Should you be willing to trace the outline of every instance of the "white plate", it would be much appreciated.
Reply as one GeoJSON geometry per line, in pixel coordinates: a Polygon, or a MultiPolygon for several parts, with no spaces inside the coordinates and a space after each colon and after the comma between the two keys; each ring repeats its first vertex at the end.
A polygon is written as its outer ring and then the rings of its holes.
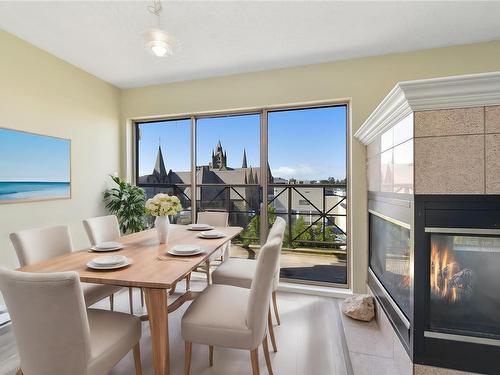
{"type": "Polygon", "coordinates": [[[119,255],[112,255],[110,256],[104,256],[98,257],[93,259],[92,262],[94,265],[103,266],[108,266],[120,264],[126,262],[127,258],[125,256],[119,255]]]}
{"type": "Polygon", "coordinates": [[[97,246],[92,246],[89,248],[93,251],[98,252],[108,252],[113,251],[120,250],[126,247],[124,246],[126,245],[121,245],[121,246],[113,248],[104,249],[96,247],[97,246]]]}
{"type": "Polygon", "coordinates": [[[126,262],[123,263],[110,266],[100,266],[95,264],[91,261],[87,263],[87,267],[98,270],[108,270],[122,268],[132,264],[132,260],[128,258],[127,258],[126,262]]]}
{"type": "Polygon", "coordinates": [[[214,229],[214,227],[206,224],[192,224],[188,225],[188,230],[198,231],[202,231],[214,229]]]}
{"type": "Polygon", "coordinates": [[[193,253],[201,249],[200,248],[198,245],[193,245],[188,244],[184,245],[177,245],[172,248],[173,251],[180,254],[185,253],[193,253]]]}
{"type": "Polygon", "coordinates": [[[201,238],[210,239],[216,239],[225,237],[225,234],[221,232],[213,231],[209,232],[202,232],[197,235],[197,237],[201,238]]]}
{"type": "Polygon", "coordinates": [[[168,253],[175,256],[191,256],[201,254],[205,252],[205,250],[200,248],[199,248],[194,252],[188,252],[190,253],[184,252],[180,252],[182,253],[177,252],[173,249],[168,250],[168,253]]]}
{"type": "Polygon", "coordinates": [[[103,242],[96,245],[95,246],[96,248],[101,250],[114,249],[122,247],[124,245],[118,242],[106,241],[108,242],[103,242]]]}

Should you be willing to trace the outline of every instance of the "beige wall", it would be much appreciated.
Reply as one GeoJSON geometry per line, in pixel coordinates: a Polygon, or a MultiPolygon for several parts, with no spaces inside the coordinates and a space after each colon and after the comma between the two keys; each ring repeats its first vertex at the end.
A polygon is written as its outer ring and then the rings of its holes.
{"type": "Polygon", "coordinates": [[[81,219],[103,213],[102,192],[107,184],[107,175],[114,172],[119,172],[119,104],[120,94],[119,90],[89,74],[0,30],[0,126],[72,139],[72,199],[0,205],[0,266],[18,267],[17,258],[8,238],[9,233],[20,229],[58,224],[70,224],[75,247],[82,247],[88,244],[81,223],[81,219]]]}
{"type": "Polygon", "coordinates": [[[351,141],[352,149],[351,180],[352,198],[351,202],[352,238],[353,285],[356,291],[364,291],[367,262],[367,236],[365,148],[360,142],[353,140],[352,135],[391,88],[399,81],[500,70],[500,41],[493,42],[351,60],[308,66],[161,85],[122,91],[122,166],[122,173],[129,174],[127,157],[130,153],[130,135],[125,125],[127,119],[149,116],[156,116],[195,112],[255,107],[344,98],[352,98],[352,118],[351,141]]]}

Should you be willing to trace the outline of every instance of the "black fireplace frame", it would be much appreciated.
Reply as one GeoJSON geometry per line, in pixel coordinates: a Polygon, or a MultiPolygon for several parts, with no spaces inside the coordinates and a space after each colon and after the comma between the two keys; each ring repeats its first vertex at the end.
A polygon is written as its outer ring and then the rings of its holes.
{"type": "Polygon", "coordinates": [[[425,228],[464,228],[464,234],[469,229],[487,229],[500,230],[500,195],[415,195],[414,242],[413,314],[412,327],[412,332],[410,340],[413,351],[413,362],[421,364],[489,374],[500,374],[500,341],[497,346],[492,340],[489,344],[485,344],[486,340],[477,340],[467,341],[469,336],[437,335],[429,335],[430,318],[430,249],[431,233],[425,232],[425,228]]]}

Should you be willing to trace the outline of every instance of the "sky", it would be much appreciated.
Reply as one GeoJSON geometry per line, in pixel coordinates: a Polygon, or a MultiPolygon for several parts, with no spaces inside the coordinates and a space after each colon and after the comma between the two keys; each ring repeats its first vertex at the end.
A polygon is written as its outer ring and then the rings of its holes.
{"type": "MultiPolygon", "coordinates": [[[[304,180],[317,180],[332,177],[343,179],[346,175],[346,106],[268,112],[268,153],[269,163],[274,177],[293,178],[304,180]]],[[[197,165],[209,165],[212,151],[220,140],[227,153],[227,162],[229,167],[238,168],[242,166],[243,150],[246,150],[248,166],[259,167],[260,119],[260,114],[210,118],[197,119],[197,165]]],[[[140,175],[150,174],[153,170],[159,143],[161,145],[167,170],[182,171],[190,171],[190,153],[191,123],[190,119],[140,124],[141,135],[139,150],[140,175]]]]}
{"type": "Polygon", "coordinates": [[[70,178],[70,141],[62,139],[6,129],[0,128],[0,181],[36,181],[59,182],[69,182],[70,178]]]}

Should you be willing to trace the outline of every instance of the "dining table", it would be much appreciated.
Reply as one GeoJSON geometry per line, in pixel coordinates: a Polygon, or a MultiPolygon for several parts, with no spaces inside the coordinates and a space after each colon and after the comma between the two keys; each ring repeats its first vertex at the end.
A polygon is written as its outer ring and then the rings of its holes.
{"type": "Polygon", "coordinates": [[[19,268],[20,271],[33,272],[57,272],[74,271],[78,273],[82,282],[141,288],[144,292],[147,311],[141,318],[149,321],[152,347],[154,375],[166,375],[170,373],[169,349],[169,334],[168,315],[188,301],[195,299],[198,293],[192,292],[186,284],[186,291],[179,295],[176,299],[169,303],[168,296],[169,291],[175,290],[177,283],[190,275],[197,268],[204,263],[208,263],[212,254],[242,231],[242,227],[217,227],[213,229],[224,234],[222,238],[201,238],[198,231],[190,230],[188,225],[182,225],[170,224],[167,243],[161,244],[154,229],[147,230],[122,236],[117,241],[124,245],[123,249],[107,253],[97,253],[89,249],[85,249],[64,254],[44,261],[19,268]],[[130,259],[130,264],[122,268],[110,270],[96,270],[88,267],[87,263],[98,256],[105,254],[115,254],[123,255],[130,259]],[[172,255],[168,252],[176,245],[196,245],[204,250],[201,254],[189,256],[178,256],[172,255]]]}

